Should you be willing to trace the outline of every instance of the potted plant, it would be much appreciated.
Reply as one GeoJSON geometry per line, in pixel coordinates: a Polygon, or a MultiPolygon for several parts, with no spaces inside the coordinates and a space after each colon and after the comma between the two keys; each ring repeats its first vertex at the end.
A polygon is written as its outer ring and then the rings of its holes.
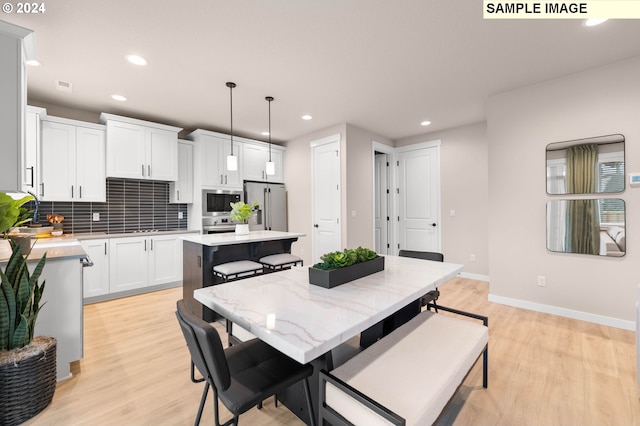
{"type": "Polygon", "coordinates": [[[232,208],[230,214],[230,218],[235,222],[237,222],[236,227],[236,234],[241,235],[245,235],[249,233],[249,227],[248,222],[253,212],[260,205],[257,201],[252,204],[248,204],[241,201],[234,203],[229,203],[232,208]]]}
{"type": "Polygon", "coordinates": [[[23,253],[29,252],[31,247],[31,239],[29,234],[17,232],[12,232],[20,226],[32,220],[32,211],[29,211],[24,205],[35,198],[31,195],[27,195],[19,199],[15,199],[5,193],[0,193],[0,231],[4,239],[10,238],[15,243],[19,244],[22,249],[23,253]]]}
{"type": "MultiPolygon", "coordinates": [[[[10,238],[11,255],[8,260],[0,259],[0,401],[0,424],[7,425],[19,424],[34,416],[45,408],[51,402],[56,384],[56,340],[49,337],[34,337],[34,330],[38,314],[42,306],[41,299],[45,286],[45,282],[37,283],[46,263],[46,252],[30,273],[27,262],[30,249],[24,254],[20,245],[10,238]]],[[[6,239],[11,229],[29,220],[24,218],[28,213],[23,205],[30,200],[30,196],[15,200],[4,193],[0,193],[0,231],[6,239]]]]}
{"type": "Polygon", "coordinates": [[[321,256],[322,262],[317,263],[309,268],[309,282],[316,285],[331,288],[362,277],[384,270],[384,257],[380,256],[372,250],[367,248],[359,247],[355,249],[346,249],[342,251],[327,253],[321,256]]]}

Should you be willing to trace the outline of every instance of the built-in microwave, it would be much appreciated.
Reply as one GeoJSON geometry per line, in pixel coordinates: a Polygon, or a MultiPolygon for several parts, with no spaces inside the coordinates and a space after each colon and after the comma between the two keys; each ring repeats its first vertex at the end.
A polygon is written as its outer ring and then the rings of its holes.
{"type": "Polygon", "coordinates": [[[230,203],[234,203],[243,200],[243,191],[221,190],[203,190],[202,209],[203,207],[203,216],[228,216],[231,210],[230,203]]]}

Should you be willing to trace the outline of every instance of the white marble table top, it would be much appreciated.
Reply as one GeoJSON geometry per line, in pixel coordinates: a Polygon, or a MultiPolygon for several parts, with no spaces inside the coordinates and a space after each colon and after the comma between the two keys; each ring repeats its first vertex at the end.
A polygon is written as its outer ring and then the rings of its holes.
{"type": "Polygon", "coordinates": [[[289,270],[263,275],[229,283],[194,290],[194,298],[204,305],[236,323],[275,348],[301,363],[307,363],[329,351],[385,318],[461,272],[464,265],[385,255],[385,270],[330,289],[308,283],[308,267],[295,267],[289,270]]]}
{"type": "Polygon", "coordinates": [[[207,246],[216,246],[238,244],[276,240],[303,237],[304,233],[273,231],[252,231],[245,235],[238,235],[232,232],[228,233],[194,235],[182,236],[183,240],[207,246]]]}

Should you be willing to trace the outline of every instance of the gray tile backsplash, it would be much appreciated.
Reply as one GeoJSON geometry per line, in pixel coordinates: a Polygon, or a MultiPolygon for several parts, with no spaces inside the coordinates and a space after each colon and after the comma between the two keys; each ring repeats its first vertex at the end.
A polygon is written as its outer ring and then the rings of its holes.
{"type": "Polygon", "coordinates": [[[90,202],[41,202],[39,218],[41,223],[46,224],[46,215],[56,213],[65,217],[63,224],[65,233],[106,232],[110,233],[127,232],[152,229],[157,230],[164,230],[187,229],[187,204],[169,204],[169,186],[168,182],[130,180],[109,178],[107,182],[107,199],[106,203],[90,202]],[[93,213],[99,213],[100,221],[93,221],[93,213]],[[178,218],[178,213],[182,211],[183,219],[178,218]]]}

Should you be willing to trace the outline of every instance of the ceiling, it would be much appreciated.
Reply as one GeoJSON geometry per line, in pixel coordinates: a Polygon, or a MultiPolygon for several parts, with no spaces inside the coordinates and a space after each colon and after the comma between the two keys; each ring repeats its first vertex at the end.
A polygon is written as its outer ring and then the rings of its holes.
{"type": "Polygon", "coordinates": [[[37,55],[43,66],[28,68],[28,100],[95,112],[107,112],[176,125],[188,131],[201,128],[228,133],[230,125],[228,80],[238,84],[233,93],[233,117],[235,134],[264,140],[260,133],[268,129],[268,106],[265,95],[276,98],[271,105],[273,142],[287,141],[341,122],[352,124],[393,140],[485,120],[485,100],[491,95],[640,55],[640,20],[612,20],[588,29],[578,20],[483,20],[481,1],[457,0],[185,0],[181,1],[153,0],[47,0],[45,13],[28,15],[3,14],[1,19],[34,30],[37,55]],[[134,66],[124,59],[129,52],[143,55],[150,63],[145,67],[134,66]],[[73,83],[72,93],[57,90],[55,80],[73,83]],[[112,94],[123,94],[128,100],[122,103],[111,99],[112,94]],[[428,128],[419,125],[424,119],[433,122],[428,128]],[[313,120],[301,120],[303,114],[312,114],[313,120]]]}

